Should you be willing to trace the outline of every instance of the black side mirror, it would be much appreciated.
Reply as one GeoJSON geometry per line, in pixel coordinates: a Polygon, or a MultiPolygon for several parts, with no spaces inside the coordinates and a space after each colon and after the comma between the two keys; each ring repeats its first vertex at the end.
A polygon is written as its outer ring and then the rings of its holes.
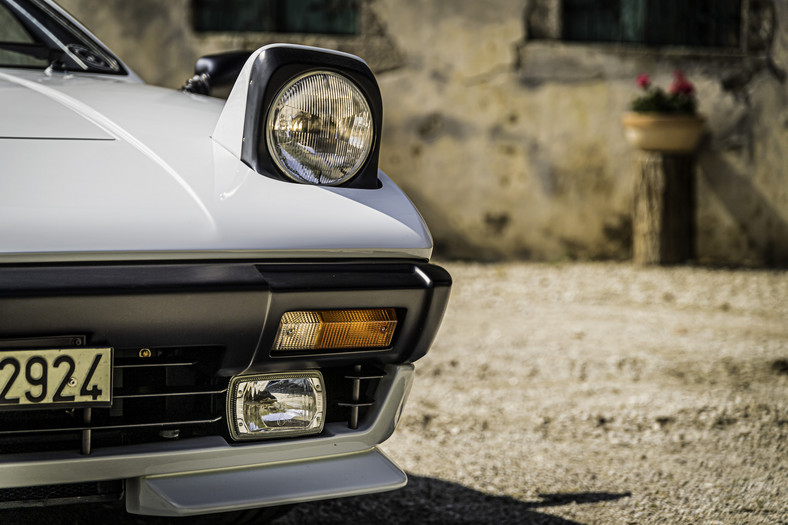
{"type": "Polygon", "coordinates": [[[211,95],[217,88],[230,87],[234,83],[246,61],[252,53],[251,51],[229,51],[221,53],[203,56],[196,61],[194,71],[194,76],[186,81],[181,91],[205,95],[211,95]]]}

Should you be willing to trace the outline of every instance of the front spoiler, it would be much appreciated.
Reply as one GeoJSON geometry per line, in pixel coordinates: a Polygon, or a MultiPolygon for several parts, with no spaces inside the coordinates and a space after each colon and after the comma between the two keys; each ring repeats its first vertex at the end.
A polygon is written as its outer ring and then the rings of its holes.
{"type": "Polygon", "coordinates": [[[376,448],[364,452],[300,462],[258,466],[244,469],[212,471],[186,475],[138,477],[126,481],[126,510],[131,513],[164,516],[183,516],[305,502],[309,501],[374,493],[401,488],[407,483],[407,475],[380,451],[376,448]]]}

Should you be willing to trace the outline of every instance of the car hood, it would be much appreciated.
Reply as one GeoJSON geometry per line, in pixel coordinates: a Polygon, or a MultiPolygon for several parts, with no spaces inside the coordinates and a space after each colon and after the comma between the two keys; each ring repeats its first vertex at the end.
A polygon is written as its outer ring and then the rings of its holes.
{"type": "Polygon", "coordinates": [[[224,103],[220,100],[158,88],[127,80],[93,76],[0,69],[0,159],[0,261],[9,261],[255,257],[430,257],[432,242],[421,216],[391,180],[381,173],[382,187],[376,190],[319,187],[278,181],[257,174],[210,138],[224,103]]]}

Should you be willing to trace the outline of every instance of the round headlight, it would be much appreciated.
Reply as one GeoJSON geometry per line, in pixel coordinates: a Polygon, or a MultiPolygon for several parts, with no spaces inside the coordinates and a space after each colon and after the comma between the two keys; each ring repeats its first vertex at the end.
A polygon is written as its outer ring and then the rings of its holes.
{"type": "Polygon", "coordinates": [[[300,76],[287,83],[275,97],[267,119],[266,140],[270,154],[277,166],[286,175],[295,181],[323,185],[339,185],[351,179],[364,164],[372,148],[374,140],[374,125],[369,103],[355,84],[345,77],[329,71],[315,71],[300,76]]]}

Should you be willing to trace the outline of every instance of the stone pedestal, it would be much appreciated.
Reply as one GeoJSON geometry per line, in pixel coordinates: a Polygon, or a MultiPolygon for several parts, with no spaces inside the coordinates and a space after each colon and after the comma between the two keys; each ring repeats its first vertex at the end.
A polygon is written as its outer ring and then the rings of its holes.
{"type": "Polygon", "coordinates": [[[695,157],[691,154],[671,154],[639,150],[637,154],[634,193],[633,240],[633,261],[639,264],[674,264],[684,262],[694,258],[695,234],[695,157]]]}

